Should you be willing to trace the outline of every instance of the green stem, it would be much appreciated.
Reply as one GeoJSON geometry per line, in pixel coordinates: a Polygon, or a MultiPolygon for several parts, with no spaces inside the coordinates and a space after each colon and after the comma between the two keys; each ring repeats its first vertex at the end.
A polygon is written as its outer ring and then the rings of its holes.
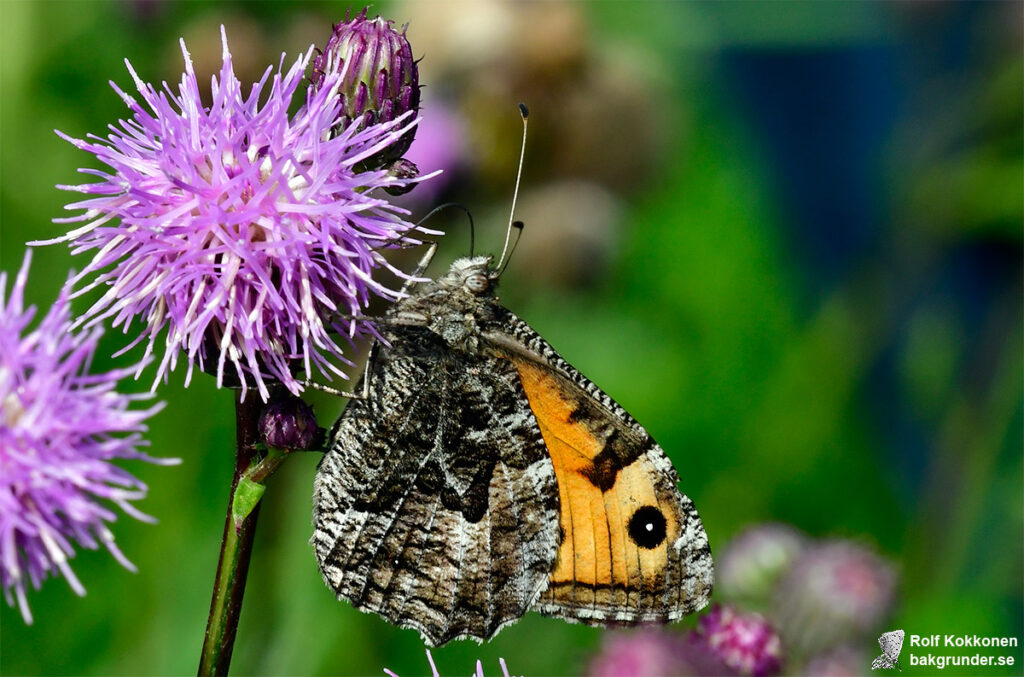
{"type": "Polygon", "coordinates": [[[285,457],[284,452],[272,451],[264,458],[260,458],[261,447],[258,443],[258,421],[263,405],[252,392],[243,402],[236,394],[236,460],[209,616],[198,672],[200,676],[228,674],[239,619],[260,503],[264,488],[263,482],[276,470],[285,457]]]}

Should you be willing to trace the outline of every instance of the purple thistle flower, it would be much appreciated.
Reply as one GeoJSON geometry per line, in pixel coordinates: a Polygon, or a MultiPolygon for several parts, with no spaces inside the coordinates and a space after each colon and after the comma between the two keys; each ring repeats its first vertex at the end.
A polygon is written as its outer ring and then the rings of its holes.
{"type": "Polygon", "coordinates": [[[305,105],[292,116],[288,111],[312,53],[312,48],[289,68],[268,69],[246,96],[234,73],[223,27],[223,66],[212,80],[210,105],[202,104],[196,72],[182,40],[185,71],[176,93],[165,82],[162,91],[142,81],[126,60],[145,107],[112,84],[132,112],[132,118],[110,126],[110,135],[81,140],[59,135],[109,166],[111,171],[81,170],[100,179],[97,183],[59,187],[95,196],[66,206],[85,213],[58,222],[86,222],[64,236],[38,245],[67,240],[76,254],[95,249],[92,259],[74,282],[96,277],[75,295],[104,284],[109,289],[82,318],[90,325],[110,318],[126,331],[136,315],[147,325],[133,343],[148,339],[147,356],[153,351],[159,330],[168,330],[154,385],[176,367],[181,350],[188,361],[187,386],[195,366],[216,373],[218,386],[225,384],[224,366],[229,362],[244,390],[254,382],[264,400],[270,395],[265,378],[277,379],[294,394],[302,390],[292,368],[300,363],[308,378],[314,365],[321,374],[346,376],[331,358],[351,366],[330,333],[342,334],[349,341],[374,330],[367,323],[343,316],[359,316],[373,293],[393,301],[399,294],[371,277],[380,266],[407,277],[386,262],[379,250],[420,243],[408,235],[414,232],[433,233],[405,221],[408,211],[376,196],[379,188],[401,188],[417,180],[393,176],[385,170],[359,171],[359,164],[401,138],[418,123],[412,113],[360,129],[352,125],[331,138],[331,129],[340,112],[337,74],[327,74],[317,90],[304,90],[305,105]]]}
{"type": "Polygon", "coordinates": [[[0,579],[8,605],[17,604],[26,622],[33,621],[25,595],[28,583],[37,589],[47,577],[63,575],[76,593],[84,596],[85,590],[66,561],[75,554],[74,544],[93,550],[103,544],[120,564],[133,572],[135,568],[120,552],[106,523],[117,519],[109,503],[141,521],[155,521],[131,505],[146,495],[147,486],[111,462],[116,459],[134,459],[163,464],[177,464],[178,459],[155,459],[140,452],[146,419],[162,408],[162,403],[145,410],[129,410],[129,404],[152,395],[122,395],[115,390],[118,381],[134,369],[119,369],[96,375],[88,372],[101,332],[99,328],[77,334],[72,332],[67,287],[33,332],[26,331],[37,309],[22,305],[31,255],[27,254],[9,297],[5,301],[7,274],[0,273],[0,497],[0,579]]]}
{"type": "Polygon", "coordinates": [[[777,674],[781,670],[782,660],[782,648],[779,636],[772,627],[759,613],[740,613],[731,607],[717,605],[700,619],[696,633],[703,642],[730,667],[744,675],[760,676],[777,674]]]}

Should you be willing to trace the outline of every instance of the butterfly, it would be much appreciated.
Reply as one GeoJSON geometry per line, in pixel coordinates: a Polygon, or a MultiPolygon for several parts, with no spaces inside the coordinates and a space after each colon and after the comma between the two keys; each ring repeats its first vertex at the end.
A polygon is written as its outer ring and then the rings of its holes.
{"type": "MultiPolygon", "coordinates": [[[[312,543],[323,579],[337,597],[400,626],[417,629],[431,647],[462,637],[485,641],[530,610],[595,626],[674,621],[707,605],[714,579],[708,538],[693,503],[677,489],[678,474],[661,448],[625,410],[560,356],[542,337],[500,303],[494,293],[498,276],[490,255],[456,259],[447,274],[417,287],[390,308],[377,325],[384,340],[372,347],[360,397],[351,399],[332,430],[315,478],[312,543]]],[[[420,274],[429,262],[432,249],[420,264],[420,274]]]]}
{"type": "Polygon", "coordinates": [[[898,660],[904,640],[905,634],[903,630],[896,630],[883,633],[878,639],[878,641],[883,653],[874,659],[871,666],[872,670],[879,669],[891,669],[895,667],[900,671],[902,670],[898,660]]]}

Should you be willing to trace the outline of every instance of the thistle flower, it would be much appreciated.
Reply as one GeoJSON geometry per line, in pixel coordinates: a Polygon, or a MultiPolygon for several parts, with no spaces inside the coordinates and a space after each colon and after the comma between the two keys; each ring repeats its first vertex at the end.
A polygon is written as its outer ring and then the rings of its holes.
{"type": "Polygon", "coordinates": [[[357,319],[373,294],[394,300],[399,294],[373,279],[372,273],[382,265],[405,277],[386,263],[379,249],[419,243],[409,235],[420,229],[403,219],[408,212],[377,196],[377,188],[402,187],[415,180],[390,175],[386,170],[360,171],[360,164],[405,136],[416,124],[411,112],[380,124],[347,127],[332,137],[330,131],[341,111],[338,74],[326,74],[319,89],[306,91],[305,105],[294,115],[287,114],[312,54],[312,47],[289,68],[268,69],[246,96],[235,74],[222,27],[223,63],[219,76],[213,78],[209,106],[201,101],[197,76],[182,40],[185,72],[175,94],[166,83],[162,91],[144,82],[126,62],[145,107],[113,84],[133,114],[112,127],[106,138],[76,139],[57,133],[110,167],[110,172],[81,170],[99,177],[98,183],[59,187],[95,196],[66,206],[85,213],[59,221],[86,224],[51,242],[68,241],[75,252],[96,251],[74,283],[96,277],[77,294],[100,285],[108,290],[83,317],[90,325],[110,318],[127,331],[133,317],[139,316],[146,325],[135,341],[148,340],[147,356],[153,351],[159,330],[168,329],[155,381],[159,381],[176,367],[180,351],[187,357],[186,386],[195,366],[216,373],[218,386],[224,384],[227,363],[244,390],[254,382],[264,400],[270,396],[266,379],[276,379],[294,394],[302,390],[292,368],[299,363],[308,377],[315,367],[323,375],[345,375],[333,360],[349,365],[331,332],[353,339],[374,329],[357,319]]]}
{"type": "Polygon", "coordinates": [[[717,591],[727,598],[742,603],[750,608],[761,609],[769,602],[776,583],[793,561],[807,546],[807,539],[797,530],[787,525],[774,523],[754,526],[746,529],[731,540],[723,549],[718,559],[716,570],[717,591]]]}
{"type": "Polygon", "coordinates": [[[586,674],[590,677],[661,677],[665,675],[692,676],[712,675],[717,676],[736,674],[704,643],[664,629],[650,627],[627,633],[608,633],[600,651],[591,661],[586,674]]]}
{"type": "MultiPolygon", "coordinates": [[[[401,34],[391,26],[392,22],[379,16],[370,21],[365,7],[358,16],[336,24],[324,49],[314,60],[311,87],[313,91],[322,89],[332,73],[340,77],[337,94],[341,104],[336,128],[343,130],[354,124],[357,130],[383,122],[391,121],[419,108],[420,94],[417,65],[403,27],[401,34]]],[[[417,129],[410,127],[395,141],[365,162],[365,166],[375,168],[401,158],[413,141],[417,129]]]]}
{"type": "Polygon", "coordinates": [[[854,643],[874,634],[894,604],[898,577],[892,565],[868,548],[852,541],[834,540],[811,546],[796,560],[777,587],[769,614],[788,646],[800,653],[809,654],[840,644],[854,643]]]}
{"type": "Polygon", "coordinates": [[[9,297],[5,301],[7,274],[0,273],[0,498],[0,581],[8,604],[18,606],[26,623],[33,621],[25,593],[29,584],[38,589],[46,577],[63,575],[77,595],[86,592],[67,562],[75,553],[75,545],[95,550],[102,544],[124,568],[136,570],[117,547],[107,524],[117,519],[113,506],[142,521],[155,521],[131,505],[146,495],[147,486],[111,462],[117,459],[134,459],[163,464],[178,463],[177,459],[155,459],[140,452],[146,427],[143,422],[163,406],[157,405],[145,410],[129,410],[130,403],[151,395],[122,395],[115,390],[118,381],[133,370],[121,369],[99,374],[88,373],[101,331],[97,329],[75,334],[71,329],[68,295],[66,288],[33,331],[26,331],[37,309],[24,307],[23,296],[31,258],[27,254],[9,297]]]}
{"type": "Polygon", "coordinates": [[[772,627],[760,614],[752,613],[743,614],[728,606],[717,605],[700,619],[696,633],[728,666],[744,675],[760,676],[777,674],[781,670],[782,658],[782,648],[779,636],[772,627]]]}

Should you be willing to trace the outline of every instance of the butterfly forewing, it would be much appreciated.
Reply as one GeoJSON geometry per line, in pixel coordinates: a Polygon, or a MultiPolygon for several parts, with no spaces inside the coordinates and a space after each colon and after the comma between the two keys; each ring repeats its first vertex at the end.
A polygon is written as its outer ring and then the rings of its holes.
{"type": "Polygon", "coordinates": [[[516,405],[524,398],[516,370],[507,362],[495,365],[481,357],[453,360],[446,351],[425,349],[424,337],[402,341],[400,333],[390,349],[380,350],[370,370],[370,397],[350,402],[332,434],[333,443],[322,462],[315,485],[313,544],[324,579],[335,592],[361,610],[378,613],[393,623],[418,629],[433,646],[458,637],[488,638],[529,609],[545,587],[555,558],[558,536],[557,490],[552,467],[535,422],[516,405]]]}

